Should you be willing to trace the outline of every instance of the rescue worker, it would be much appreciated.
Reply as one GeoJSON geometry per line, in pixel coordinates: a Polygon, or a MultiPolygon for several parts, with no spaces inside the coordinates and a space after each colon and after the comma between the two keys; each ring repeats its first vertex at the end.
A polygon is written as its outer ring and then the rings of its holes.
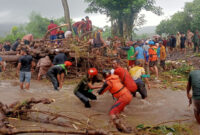
{"type": "Polygon", "coordinates": [[[97,98],[96,95],[95,95],[91,92],[95,89],[101,88],[101,86],[94,86],[94,83],[98,82],[102,82],[102,80],[98,74],[98,72],[96,68],[90,68],[88,71],[88,72],[87,76],[84,76],[80,82],[78,84],[74,90],[74,94],[84,103],[86,108],[90,108],[91,106],[89,100],[89,99],[94,100],[98,99],[97,98]]]}
{"type": "Polygon", "coordinates": [[[51,81],[54,87],[54,90],[58,90],[61,89],[63,85],[64,79],[65,74],[67,74],[67,68],[71,66],[73,64],[69,61],[65,61],[64,64],[62,64],[56,65],[50,68],[47,73],[47,76],[51,81]],[[59,86],[59,89],[58,88],[59,86]]]}
{"type": "Polygon", "coordinates": [[[122,82],[125,87],[132,93],[133,93],[137,90],[137,86],[133,79],[132,78],[128,71],[120,66],[120,61],[118,60],[114,60],[113,63],[113,67],[115,71],[114,72],[115,75],[118,75],[122,82]]]}
{"type": "Polygon", "coordinates": [[[149,49],[149,63],[150,69],[154,74],[155,72],[156,78],[154,79],[158,80],[158,73],[157,62],[158,58],[157,53],[157,48],[154,42],[153,41],[149,41],[150,48],[149,49]]]}
{"type": "MultiPolygon", "coordinates": [[[[130,92],[121,82],[120,78],[116,75],[112,75],[109,70],[104,70],[103,72],[103,76],[105,80],[104,84],[100,90],[98,92],[99,95],[101,95],[108,91],[112,94],[113,97],[117,99],[117,100],[111,108],[109,114],[111,118],[111,119],[116,126],[116,127],[119,131],[126,130],[128,130],[120,124],[122,123],[119,120],[119,116],[118,116],[131,101],[132,100],[132,96],[130,92]]],[[[126,132],[128,131],[124,131],[126,132]]]]}

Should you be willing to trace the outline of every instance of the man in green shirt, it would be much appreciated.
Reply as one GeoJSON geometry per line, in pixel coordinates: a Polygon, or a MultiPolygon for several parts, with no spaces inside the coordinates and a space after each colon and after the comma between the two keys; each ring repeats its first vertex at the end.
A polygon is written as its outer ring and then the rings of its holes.
{"type": "Polygon", "coordinates": [[[189,100],[190,104],[192,104],[192,100],[193,98],[194,110],[195,117],[198,123],[200,124],[200,70],[193,70],[195,71],[191,71],[189,76],[187,88],[187,96],[189,100]],[[192,96],[190,93],[191,87],[192,89],[192,96]]]}
{"type": "Polygon", "coordinates": [[[128,67],[133,67],[131,66],[135,65],[136,58],[134,57],[135,53],[135,48],[133,46],[133,42],[131,41],[129,41],[126,43],[127,47],[122,47],[122,49],[127,51],[127,57],[128,63],[128,67]]]}

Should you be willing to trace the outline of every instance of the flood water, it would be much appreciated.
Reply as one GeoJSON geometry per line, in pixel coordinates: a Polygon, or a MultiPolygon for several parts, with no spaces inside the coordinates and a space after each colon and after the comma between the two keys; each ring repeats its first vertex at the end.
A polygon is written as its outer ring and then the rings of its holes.
{"type": "MultiPolygon", "coordinates": [[[[109,118],[108,113],[110,108],[115,101],[114,101],[109,93],[105,94],[102,96],[98,96],[98,101],[91,101],[92,108],[88,109],[84,108],[83,104],[74,96],[73,91],[75,85],[69,85],[65,86],[62,90],[58,92],[53,90],[51,83],[42,82],[34,81],[31,82],[31,89],[28,91],[23,91],[19,89],[19,84],[17,80],[10,81],[4,80],[6,81],[0,81],[0,101],[5,104],[10,104],[16,101],[22,101],[33,97],[37,99],[44,98],[50,98],[55,99],[55,102],[50,105],[36,105],[33,109],[43,110],[62,114],[74,118],[81,120],[83,122],[87,123],[89,116],[90,118],[89,125],[98,128],[102,128],[109,131],[117,131],[109,122],[109,118]]],[[[191,119],[188,121],[182,123],[187,124],[193,131],[195,135],[200,135],[200,127],[196,122],[193,113],[192,107],[188,107],[188,102],[185,91],[174,91],[166,89],[160,89],[159,86],[152,85],[155,87],[148,91],[148,97],[146,100],[142,100],[139,94],[137,94],[137,97],[132,100],[131,104],[127,106],[123,113],[124,119],[128,125],[134,127],[140,124],[158,124],[164,122],[176,120],[191,119]]],[[[17,128],[22,129],[40,129],[42,128],[58,130],[65,130],[67,129],[56,126],[48,124],[43,124],[35,122],[23,121],[15,119],[11,119],[11,124],[17,128]]],[[[74,129],[68,129],[71,130],[76,130],[74,129]]]]}

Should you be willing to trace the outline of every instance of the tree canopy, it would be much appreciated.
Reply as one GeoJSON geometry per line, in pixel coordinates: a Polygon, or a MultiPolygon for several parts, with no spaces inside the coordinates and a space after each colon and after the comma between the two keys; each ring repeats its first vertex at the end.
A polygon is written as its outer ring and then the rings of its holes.
{"type": "Polygon", "coordinates": [[[109,16],[112,26],[112,34],[122,36],[126,38],[131,38],[133,27],[136,26],[136,20],[138,22],[137,24],[142,25],[144,21],[144,15],[143,17],[139,16],[139,14],[142,9],[153,12],[154,13],[158,15],[162,15],[162,11],[160,7],[155,6],[155,0],[84,0],[90,4],[86,10],[86,12],[95,13],[99,12],[99,13],[107,15],[108,18],[109,16]],[[138,19],[141,20],[143,20],[143,21],[138,21],[138,19]]]}
{"type": "Polygon", "coordinates": [[[200,0],[194,0],[193,2],[189,2],[185,4],[184,10],[182,12],[178,12],[173,15],[170,19],[163,20],[157,27],[156,29],[156,33],[161,35],[163,33],[170,34],[174,34],[178,32],[187,33],[185,32],[189,29],[193,31],[199,29],[200,23],[200,0]]]}

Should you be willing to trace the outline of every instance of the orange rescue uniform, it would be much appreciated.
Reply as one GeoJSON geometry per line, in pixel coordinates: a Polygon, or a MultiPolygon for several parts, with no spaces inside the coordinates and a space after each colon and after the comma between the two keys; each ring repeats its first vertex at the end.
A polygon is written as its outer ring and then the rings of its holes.
{"type": "Polygon", "coordinates": [[[116,103],[112,106],[109,114],[112,115],[118,114],[125,109],[123,108],[130,103],[132,99],[132,96],[129,90],[126,87],[125,88],[121,82],[120,78],[116,75],[111,75],[111,76],[107,78],[104,84],[104,85],[98,93],[101,94],[102,94],[109,90],[109,91],[113,96],[114,97],[117,99],[116,103]]]}

